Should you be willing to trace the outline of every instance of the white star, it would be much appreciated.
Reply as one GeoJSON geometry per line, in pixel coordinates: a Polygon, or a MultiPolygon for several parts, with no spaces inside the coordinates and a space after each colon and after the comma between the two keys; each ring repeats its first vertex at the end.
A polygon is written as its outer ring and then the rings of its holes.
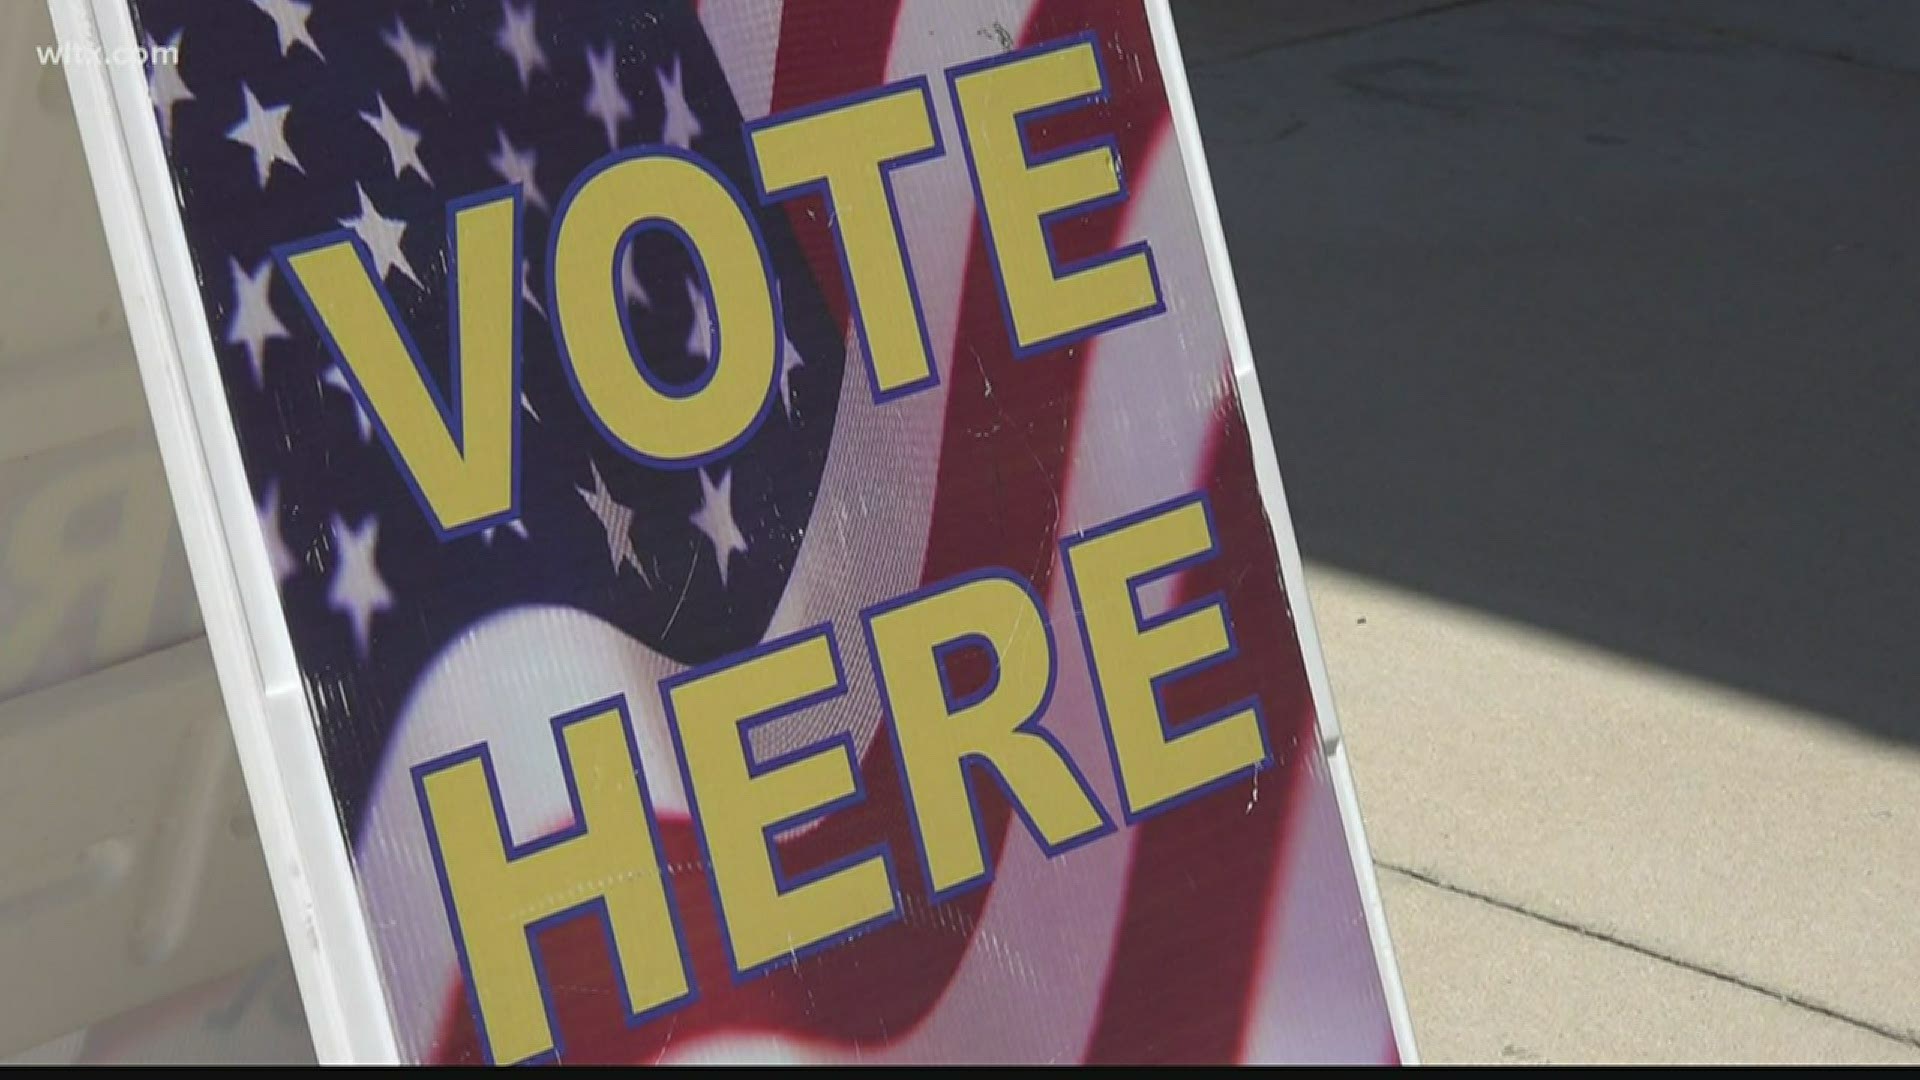
{"type": "Polygon", "coordinates": [[[331,521],[333,544],[339,560],[328,593],[329,606],[349,618],[358,650],[364,657],[370,642],[370,629],[374,615],[391,609],[394,597],[378,572],[375,553],[378,529],[377,519],[370,514],[357,529],[349,526],[336,514],[331,521]]]}
{"type": "Polygon", "coordinates": [[[620,287],[622,304],[638,303],[642,306],[650,308],[652,304],[651,299],[639,277],[637,266],[637,253],[635,245],[629,243],[622,261],[620,287]]]}
{"type": "Polygon", "coordinates": [[[363,186],[356,184],[361,213],[356,218],[340,219],[340,224],[353,230],[367,247],[374,261],[377,276],[383,283],[391,269],[397,268],[417,286],[421,284],[401,245],[407,227],[401,220],[385,218],[372,203],[363,186]]]}
{"type": "MultiPolygon", "coordinates": [[[[527,528],[521,519],[515,518],[504,526],[522,539],[527,539],[529,535],[527,528]]],[[[482,530],[482,539],[487,546],[491,546],[497,529],[502,526],[490,526],[482,530]]]]}
{"type": "Polygon", "coordinates": [[[618,146],[618,130],[620,123],[632,115],[633,109],[621,90],[618,81],[613,45],[609,44],[599,53],[589,47],[586,54],[592,86],[583,104],[587,114],[601,120],[610,148],[618,146]]]}
{"type": "Polygon", "coordinates": [[[778,388],[784,412],[790,419],[793,415],[792,393],[790,380],[793,372],[804,365],[804,360],[783,329],[782,340],[782,355],[778,381],[778,388]]]}
{"type": "Polygon", "coordinates": [[[242,83],[245,116],[226,131],[227,139],[247,146],[253,153],[259,187],[264,188],[274,164],[284,162],[301,172],[305,171],[286,140],[284,128],[290,109],[290,104],[264,108],[249,86],[242,83]]]}
{"type": "Polygon", "coordinates": [[[685,99],[682,83],[682,70],[680,58],[675,56],[670,77],[665,70],[656,71],[656,77],[664,99],[663,142],[689,149],[691,141],[702,133],[701,125],[685,99]]]}
{"type": "Polygon", "coordinates": [[[576,486],[577,491],[600,522],[605,532],[612,567],[616,577],[624,565],[632,565],[644,584],[651,585],[651,579],[641,565],[633,546],[630,531],[634,516],[633,509],[618,502],[609,491],[597,469],[597,464],[589,460],[595,490],[590,491],[576,486]]]}
{"type": "Polygon", "coordinates": [[[548,202],[538,187],[535,177],[537,154],[532,148],[524,151],[516,149],[508,139],[503,129],[497,128],[498,150],[489,156],[489,163],[496,173],[508,182],[520,185],[525,202],[544,210],[550,210],[548,202]]]}
{"type": "Polygon", "coordinates": [[[277,338],[291,338],[287,329],[274,312],[268,295],[272,273],[272,260],[264,260],[249,274],[235,259],[229,259],[235,297],[232,316],[226,334],[226,343],[244,345],[257,386],[263,385],[265,350],[267,341],[277,338]]]}
{"type": "Polygon", "coordinates": [[[533,71],[548,68],[548,57],[537,39],[534,24],[534,13],[531,7],[522,8],[506,2],[503,6],[504,20],[495,38],[496,44],[514,60],[524,91],[529,87],[533,71]]]}
{"type": "Polygon", "coordinates": [[[376,94],[379,114],[364,112],[357,114],[383,139],[397,180],[406,170],[412,168],[428,185],[433,183],[419,155],[420,132],[415,129],[408,128],[394,116],[382,95],[376,94]]]}
{"type": "Polygon", "coordinates": [[[329,366],[323,376],[323,381],[326,386],[347,395],[354,407],[356,423],[361,441],[366,443],[370,439],[372,427],[371,420],[341,368],[337,364],[329,366]]]}
{"type": "Polygon", "coordinates": [[[448,98],[435,73],[436,51],[432,46],[412,37],[403,19],[397,17],[394,30],[381,32],[382,41],[405,65],[411,90],[418,95],[423,88],[429,89],[444,101],[448,98]]]}
{"type": "Polygon", "coordinates": [[[300,567],[284,540],[280,522],[280,510],[278,481],[270,481],[265,492],[264,500],[258,511],[263,540],[277,587],[296,574],[300,567]]]}
{"type": "MultiPolygon", "coordinates": [[[[192,100],[196,97],[183,81],[178,60],[184,30],[177,30],[165,45],[176,59],[174,63],[153,63],[149,78],[150,95],[158,113],[164,137],[170,141],[173,108],[177,103],[192,100]]],[[[148,37],[149,55],[154,55],[160,46],[150,37],[148,37]]]]}
{"type": "Polygon", "coordinates": [[[544,309],[530,285],[530,261],[523,259],[521,270],[521,298],[545,319],[544,309]]]}
{"type": "Polygon", "coordinates": [[[734,552],[745,553],[748,549],[745,538],[736,526],[731,503],[731,470],[723,473],[718,485],[712,484],[703,470],[697,470],[702,488],[702,505],[690,517],[691,523],[709,538],[714,550],[722,586],[727,582],[731,557],[734,552]]]}
{"type": "MultiPolygon", "coordinates": [[[[790,379],[792,372],[804,366],[804,360],[782,325],[782,351],[778,381],[779,392],[785,414],[791,419],[793,413],[790,379]]],[[[783,285],[779,286],[780,310],[785,313],[783,285]]]]}
{"type": "Polygon", "coordinates": [[[282,56],[288,56],[294,43],[303,45],[324,62],[324,57],[313,38],[306,24],[311,12],[311,4],[298,0],[252,0],[255,7],[274,21],[282,56]]]}
{"type": "Polygon", "coordinates": [[[711,320],[706,293],[696,280],[690,277],[685,281],[692,310],[686,348],[688,356],[710,359],[709,352],[711,344],[711,320]]]}

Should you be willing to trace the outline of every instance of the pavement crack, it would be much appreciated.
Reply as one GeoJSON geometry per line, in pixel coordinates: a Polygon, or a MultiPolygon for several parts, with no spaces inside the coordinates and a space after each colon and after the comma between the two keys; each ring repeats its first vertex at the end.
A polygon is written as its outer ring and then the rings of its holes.
{"type": "Polygon", "coordinates": [[[1378,868],[1434,888],[1469,899],[1605,944],[1776,1000],[1784,1004],[1834,1020],[1916,1049],[1920,1049],[1920,1033],[1900,1030],[1881,1023],[1849,1015],[1823,1004],[1621,938],[1612,934],[1529,909],[1523,905],[1444,880],[1431,874],[1382,860],[1375,860],[1378,868]]]}
{"type": "Polygon", "coordinates": [[[1195,63],[1195,67],[1234,62],[1273,51],[1365,32],[1380,27],[1440,14],[1460,8],[1490,2],[1490,0],[1437,0],[1430,5],[1400,12],[1369,21],[1334,27],[1257,45],[1232,52],[1220,54],[1195,63]]]}
{"type": "Polygon", "coordinates": [[[1833,62],[1878,73],[1909,79],[1920,75],[1911,68],[1876,61],[1841,47],[1830,47],[1784,39],[1761,30],[1752,30],[1729,26],[1686,12],[1683,5],[1675,5],[1673,10],[1657,13],[1616,7],[1601,0],[1563,0],[1573,6],[1597,13],[1623,18],[1637,18],[1665,27],[1683,29],[1747,45],[1803,57],[1833,62]]]}

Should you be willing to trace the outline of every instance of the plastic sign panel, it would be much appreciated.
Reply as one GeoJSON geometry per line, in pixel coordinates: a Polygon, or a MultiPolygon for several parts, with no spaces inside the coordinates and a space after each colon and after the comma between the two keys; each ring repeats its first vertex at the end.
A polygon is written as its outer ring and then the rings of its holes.
{"type": "Polygon", "coordinates": [[[323,1057],[438,1062],[937,1062],[1394,1061],[1411,1049],[1174,40],[1165,8],[1112,0],[460,3],[100,0],[62,16],[68,38],[149,50],[147,65],[75,80],[95,169],[281,904],[323,1057]]]}

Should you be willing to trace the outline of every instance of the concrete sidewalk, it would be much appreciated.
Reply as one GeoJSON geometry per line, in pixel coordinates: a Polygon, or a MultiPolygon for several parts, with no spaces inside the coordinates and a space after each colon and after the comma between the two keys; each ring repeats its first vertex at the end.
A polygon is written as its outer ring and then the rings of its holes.
{"type": "Polygon", "coordinates": [[[1897,749],[1837,729],[1822,719],[1317,564],[1307,576],[1422,1054],[1427,1061],[1920,1062],[1920,926],[1910,901],[1920,890],[1920,751],[1897,749]]]}
{"type": "Polygon", "coordinates": [[[1878,0],[1300,0],[1271,4],[1214,1],[1175,8],[1334,685],[1423,1055],[1428,1061],[1920,1061],[1920,840],[1920,576],[1916,430],[1920,158],[1920,5],[1878,0]]]}

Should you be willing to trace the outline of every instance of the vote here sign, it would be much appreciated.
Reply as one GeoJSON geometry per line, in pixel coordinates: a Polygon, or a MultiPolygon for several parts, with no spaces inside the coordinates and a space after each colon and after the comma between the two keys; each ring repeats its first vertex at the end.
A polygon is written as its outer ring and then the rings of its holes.
{"type": "Polygon", "coordinates": [[[194,403],[211,501],[239,572],[242,620],[208,618],[217,644],[291,656],[292,712],[261,712],[279,758],[251,754],[248,781],[323,828],[266,833],[285,904],[312,888],[312,941],[293,925],[310,1009],[363,1009],[345,1039],[409,1061],[1393,1061],[1407,1050],[1397,988],[1326,702],[1294,550],[1166,10],[1091,0],[362,3],[92,0],[106,32],[174,50],[119,113],[144,211],[162,285],[190,290],[184,318],[147,349],[218,392],[194,403]],[[305,790],[285,765],[310,750],[324,788],[305,790]]]}

